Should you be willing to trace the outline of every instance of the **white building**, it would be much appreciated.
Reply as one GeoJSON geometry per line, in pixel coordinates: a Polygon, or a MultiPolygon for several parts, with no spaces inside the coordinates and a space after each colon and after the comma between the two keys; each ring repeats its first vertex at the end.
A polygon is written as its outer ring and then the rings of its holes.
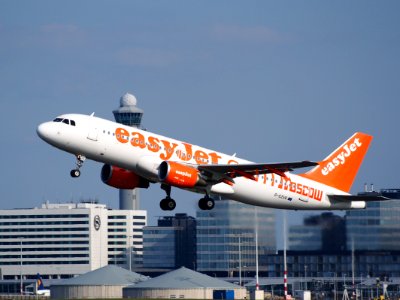
{"type": "Polygon", "coordinates": [[[90,203],[81,203],[53,204],[45,203],[40,208],[24,209],[0,210],[0,264],[2,279],[19,279],[22,272],[23,279],[34,278],[38,272],[45,278],[66,278],[85,273],[110,264],[115,264],[129,269],[133,266],[139,266],[142,262],[142,228],[147,224],[147,212],[140,210],[109,210],[104,204],[90,203]]]}

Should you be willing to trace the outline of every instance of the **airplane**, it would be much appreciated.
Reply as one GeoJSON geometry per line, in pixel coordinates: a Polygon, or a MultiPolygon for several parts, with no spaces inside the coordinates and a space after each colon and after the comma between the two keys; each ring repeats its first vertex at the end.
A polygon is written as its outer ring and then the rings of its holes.
{"type": "Polygon", "coordinates": [[[319,162],[309,161],[302,161],[275,163],[255,163],[229,155],[139,129],[127,126],[92,115],[74,114],[66,114],[58,116],[54,120],[40,124],[37,128],[37,135],[51,145],[76,156],[76,168],[70,171],[70,175],[76,178],[80,176],[83,163],[87,158],[104,164],[101,171],[101,180],[106,184],[115,188],[122,189],[149,188],[150,183],[160,183],[162,188],[166,193],[166,197],[160,201],[160,209],[165,210],[174,210],[177,202],[171,197],[171,186],[205,195],[198,202],[199,209],[210,210],[215,206],[214,196],[230,199],[256,206],[296,210],[338,210],[361,209],[366,207],[366,201],[380,201],[389,199],[380,195],[360,196],[348,194],[360,166],[372,140],[372,136],[358,131],[323,160],[319,162]],[[304,173],[294,174],[290,171],[312,167],[312,169],[304,173]]]}
{"type": "Polygon", "coordinates": [[[43,281],[39,273],[37,273],[36,284],[36,295],[46,296],[50,296],[50,290],[44,288],[43,281]]]}

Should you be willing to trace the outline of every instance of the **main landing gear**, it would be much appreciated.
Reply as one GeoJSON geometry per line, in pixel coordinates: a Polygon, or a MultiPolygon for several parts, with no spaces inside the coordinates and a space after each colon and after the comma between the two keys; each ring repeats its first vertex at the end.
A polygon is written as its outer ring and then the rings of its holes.
{"type": "Polygon", "coordinates": [[[76,169],[71,170],[70,175],[72,176],[70,177],[76,178],[80,176],[81,172],[80,173],[80,168],[81,168],[83,164],[86,159],[86,157],[82,155],[76,155],[76,169]]]}
{"type": "MultiPolygon", "coordinates": [[[[171,197],[171,186],[163,184],[162,183],[161,188],[167,193],[166,198],[162,199],[160,202],[160,208],[165,211],[170,211],[174,210],[176,206],[176,202],[171,197]]],[[[200,199],[198,203],[199,208],[203,210],[210,210],[214,208],[215,204],[214,200],[206,194],[206,196],[205,197],[200,199]]]]}
{"type": "Polygon", "coordinates": [[[200,199],[198,203],[199,208],[203,210],[210,210],[214,208],[215,204],[214,200],[207,195],[205,197],[200,199]]]}
{"type": "Polygon", "coordinates": [[[162,184],[161,187],[166,193],[167,194],[166,198],[162,199],[160,202],[160,208],[165,211],[171,211],[175,209],[176,205],[176,204],[175,200],[172,199],[170,195],[171,193],[171,186],[162,184]]]}

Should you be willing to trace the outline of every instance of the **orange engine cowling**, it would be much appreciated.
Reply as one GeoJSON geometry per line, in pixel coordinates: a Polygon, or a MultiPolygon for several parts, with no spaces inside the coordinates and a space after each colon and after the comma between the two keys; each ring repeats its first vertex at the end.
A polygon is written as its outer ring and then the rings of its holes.
{"type": "Polygon", "coordinates": [[[158,174],[160,181],[169,185],[181,188],[192,188],[196,186],[205,186],[206,184],[205,180],[201,178],[199,171],[195,168],[178,163],[177,162],[163,161],[160,165],[158,174]]]}
{"type": "Polygon", "coordinates": [[[101,174],[101,180],[106,184],[113,187],[120,189],[149,188],[149,181],[133,172],[128,170],[106,164],[102,167],[101,174]]]}

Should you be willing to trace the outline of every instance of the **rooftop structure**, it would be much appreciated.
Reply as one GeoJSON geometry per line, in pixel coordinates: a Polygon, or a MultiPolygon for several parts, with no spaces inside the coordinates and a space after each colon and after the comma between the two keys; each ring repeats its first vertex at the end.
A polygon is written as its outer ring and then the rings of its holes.
{"type": "Polygon", "coordinates": [[[51,285],[50,289],[52,299],[69,299],[102,298],[100,299],[109,298],[122,298],[122,288],[143,281],[148,280],[148,277],[129,271],[113,265],[109,265],[71,279],[64,280],[60,282],[51,285]]]}
{"type": "Polygon", "coordinates": [[[222,280],[199,273],[183,267],[181,268],[129,287],[124,288],[123,293],[124,298],[177,298],[200,299],[213,299],[213,294],[215,290],[234,291],[235,295],[235,299],[244,299],[246,292],[245,288],[226,282],[222,280]]]}

